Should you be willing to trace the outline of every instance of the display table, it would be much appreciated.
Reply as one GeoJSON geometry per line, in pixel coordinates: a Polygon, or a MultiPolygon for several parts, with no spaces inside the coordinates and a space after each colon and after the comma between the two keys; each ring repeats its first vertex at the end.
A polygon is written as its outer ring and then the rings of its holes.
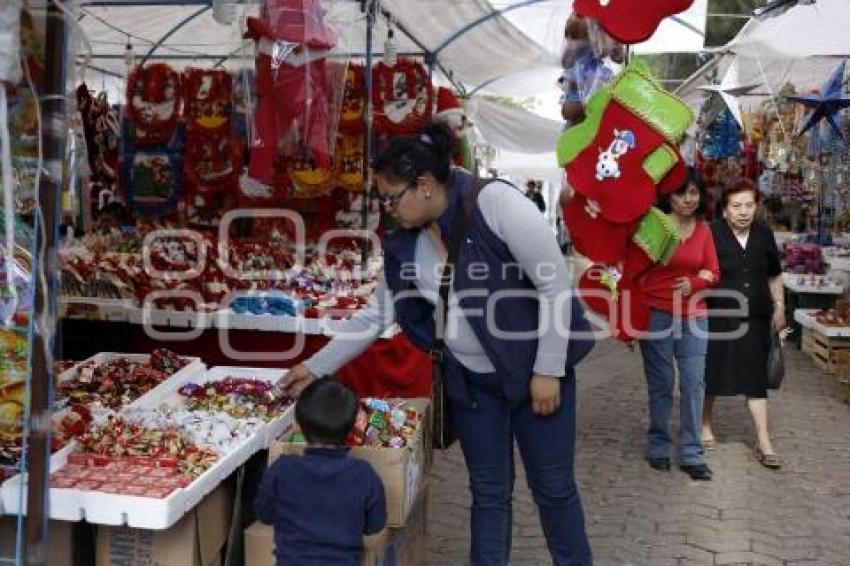
{"type": "Polygon", "coordinates": [[[833,326],[820,323],[815,317],[816,309],[799,309],[794,312],[794,320],[802,327],[801,338],[801,350],[810,355],[814,363],[828,374],[836,374],[839,367],[846,367],[846,359],[850,353],[850,326],[833,326]]]}
{"type": "Polygon", "coordinates": [[[799,348],[802,344],[801,340],[802,336],[800,323],[796,318],[796,312],[800,309],[826,309],[831,308],[835,301],[843,292],[843,287],[828,279],[823,276],[814,276],[815,284],[811,284],[812,276],[804,275],[804,282],[800,283],[800,275],[791,273],[782,273],[783,283],[785,288],[786,318],[795,332],[792,339],[799,348]]]}
{"type": "MultiPolygon", "coordinates": [[[[329,336],[318,333],[292,332],[269,328],[262,330],[215,328],[195,328],[188,332],[186,327],[176,328],[172,326],[152,327],[112,318],[106,320],[64,318],[58,323],[62,358],[78,360],[85,359],[101,351],[113,351],[147,353],[155,348],[165,346],[183,355],[201,356],[209,366],[291,367],[310,357],[330,340],[329,336]]],[[[430,356],[417,348],[400,332],[378,340],[362,354],[340,369],[337,375],[361,396],[429,397],[431,384],[430,356]]]]}

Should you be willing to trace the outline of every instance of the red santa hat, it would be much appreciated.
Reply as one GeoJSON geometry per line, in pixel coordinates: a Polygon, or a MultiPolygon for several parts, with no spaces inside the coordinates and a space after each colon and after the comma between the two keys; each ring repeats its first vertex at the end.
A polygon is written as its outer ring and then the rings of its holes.
{"type": "Polygon", "coordinates": [[[435,121],[444,121],[453,116],[463,116],[464,110],[459,98],[452,90],[442,86],[438,88],[437,97],[437,105],[434,117],[435,121]]]}

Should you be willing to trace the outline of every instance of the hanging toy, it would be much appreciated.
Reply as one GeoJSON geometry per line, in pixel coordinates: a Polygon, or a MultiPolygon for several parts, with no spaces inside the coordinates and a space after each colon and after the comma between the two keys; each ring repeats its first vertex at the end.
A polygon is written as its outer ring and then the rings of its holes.
{"type": "Polygon", "coordinates": [[[376,132],[399,135],[414,134],[421,130],[431,118],[433,106],[433,90],[427,70],[421,63],[406,59],[399,59],[392,68],[380,62],[373,70],[373,83],[372,100],[374,108],[374,125],[376,132]]]}
{"type": "Polygon", "coordinates": [[[176,135],[178,123],[183,113],[183,100],[180,75],[166,64],[157,63],[142,67],[136,67],[127,79],[126,117],[130,125],[129,133],[131,142],[135,145],[144,146],[168,144],[176,135]]]}
{"type": "Polygon", "coordinates": [[[254,117],[254,131],[248,175],[257,183],[267,184],[271,182],[280,147],[287,144],[296,153],[301,147],[307,147],[320,167],[329,167],[332,159],[333,140],[329,139],[331,85],[326,62],[327,55],[337,42],[337,34],[325,21],[321,3],[317,0],[266,0],[261,18],[248,17],[246,36],[256,41],[256,91],[259,98],[254,117]]]}

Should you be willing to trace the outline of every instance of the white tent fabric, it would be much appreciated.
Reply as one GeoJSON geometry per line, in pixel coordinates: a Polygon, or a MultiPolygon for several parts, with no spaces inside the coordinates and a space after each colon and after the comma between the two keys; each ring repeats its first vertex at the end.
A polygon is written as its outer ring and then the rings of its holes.
{"type": "Polygon", "coordinates": [[[738,68],[738,84],[759,84],[751,94],[740,98],[743,108],[753,107],[765,97],[778,93],[788,82],[803,91],[819,88],[842,59],[850,54],[850,41],[847,37],[847,31],[850,27],[850,2],[846,0],[817,0],[815,4],[794,6],[777,15],[760,19],[751,19],[730,43],[714,50],[718,56],[688,79],[677,92],[692,108],[698,109],[706,97],[699,87],[707,84],[716,67],[718,77],[722,77],[735,60],[738,68]]]}
{"type": "MultiPolygon", "coordinates": [[[[436,55],[440,67],[453,73],[453,78],[470,88],[494,78],[551,62],[551,54],[518,30],[501,15],[494,15],[494,8],[485,0],[383,0],[382,7],[391,13],[400,27],[408,30],[416,42],[399,31],[394,34],[400,54],[422,54],[435,51],[469,25],[481,22],[460,35],[436,55]]],[[[138,58],[144,56],[153,44],[172,32],[157,49],[151,58],[164,57],[176,68],[203,62],[210,66],[221,58],[221,65],[231,69],[252,64],[253,51],[250,44],[242,40],[238,20],[229,26],[220,25],[212,18],[212,10],[191,0],[185,5],[147,7],[87,5],[90,0],[77,0],[75,4],[80,26],[92,45],[94,56],[90,65],[120,75],[126,74],[123,58],[128,35],[138,58]],[[182,21],[188,22],[171,32],[182,21]]],[[[357,0],[324,0],[328,20],[340,31],[337,52],[363,55],[366,49],[366,19],[357,0]]],[[[374,27],[373,49],[380,57],[387,35],[387,20],[381,16],[374,27]]],[[[257,13],[257,5],[242,5],[241,12],[257,13]]]]}
{"type": "Polygon", "coordinates": [[[504,105],[480,96],[475,96],[466,103],[466,111],[473,125],[471,136],[473,143],[485,143],[504,150],[529,154],[551,153],[554,148],[562,127],[561,123],[541,117],[529,111],[504,105]]]}
{"type": "Polygon", "coordinates": [[[757,53],[762,57],[804,58],[818,56],[840,56],[850,54],[850,42],[846,33],[850,26],[850,3],[846,0],[817,0],[812,4],[799,4],[776,16],[762,19],[751,19],[733,40],[721,50],[740,54],[757,53]]]}

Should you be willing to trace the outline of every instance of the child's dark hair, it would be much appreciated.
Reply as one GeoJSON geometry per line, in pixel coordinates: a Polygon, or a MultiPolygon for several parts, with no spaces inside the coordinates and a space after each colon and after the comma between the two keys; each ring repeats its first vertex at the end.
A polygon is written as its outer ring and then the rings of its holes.
{"type": "Polygon", "coordinates": [[[316,444],[343,445],[354,424],[358,410],[358,400],[355,394],[346,386],[330,378],[321,378],[308,385],[301,394],[296,404],[295,411],[295,419],[308,442],[316,444]]]}
{"type": "Polygon", "coordinates": [[[448,181],[451,170],[451,161],[458,143],[453,134],[446,125],[432,123],[425,127],[421,134],[417,136],[398,138],[392,140],[387,148],[376,161],[374,169],[378,173],[392,177],[407,184],[414,184],[418,177],[424,173],[429,173],[439,182],[444,184],[448,181]]]}
{"type": "MultiPolygon", "coordinates": [[[[671,194],[683,194],[692,185],[696,187],[699,191],[699,205],[693,214],[697,217],[703,217],[708,207],[708,195],[707,188],[701,173],[695,168],[689,166],[685,182],[675,191],[671,194]]],[[[667,214],[671,211],[670,193],[659,195],[657,199],[657,207],[667,214]]]]}

